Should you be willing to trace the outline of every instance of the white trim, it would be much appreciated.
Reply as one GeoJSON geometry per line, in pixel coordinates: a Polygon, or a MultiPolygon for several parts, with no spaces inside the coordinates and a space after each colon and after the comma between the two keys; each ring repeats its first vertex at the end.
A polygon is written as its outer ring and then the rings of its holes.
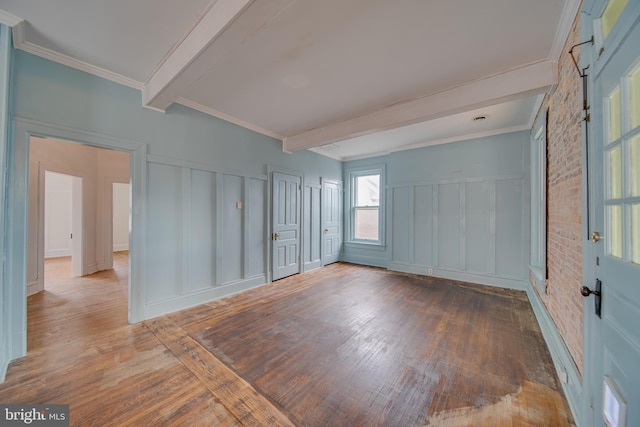
{"type": "Polygon", "coordinates": [[[0,24],[3,24],[8,26],[9,27],[14,27],[19,24],[24,23],[23,19],[17,16],[0,9],[0,24]]]}
{"type": "Polygon", "coordinates": [[[519,278],[502,276],[496,276],[489,274],[483,274],[472,272],[453,270],[449,270],[435,267],[419,266],[396,262],[388,262],[387,270],[420,275],[428,277],[433,277],[495,287],[508,289],[512,289],[526,291],[526,282],[519,278]],[[430,267],[433,273],[428,273],[430,267]]]}
{"type": "MultiPolygon", "coordinates": [[[[174,101],[184,106],[206,114],[226,121],[261,134],[267,136],[280,140],[284,140],[284,136],[266,129],[217,110],[203,105],[185,98],[181,97],[174,101]]],[[[147,108],[151,108],[148,105],[147,108]]]]}
{"type": "Polygon", "coordinates": [[[581,0],[565,0],[563,9],[558,26],[556,27],[556,31],[551,49],[548,58],[553,61],[558,61],[563,53],[563,49],[566,42],[574,21],[580,9],[581,0]]]}
{"type": "Polygon", "coordinates": [[[295,151],[325,145],[334,142],[385,130],[395,128],[508,101],[545,92],[558,81],[557,62],[546,60],[526,65],[436,93],[401,102],[364,115],[307,131],[284,139],[283,145],[286,150],[295,151]]]}
{"type": "Polygon", "coordinates": [[[119,74],[87,63],[49,49],[41,47],[26,40],[25,30],[26,26],[26,22],[22,21],[13,27],[13,37],[14,47],[24,51],[52,61],[105,79],[120,84],[139,90],[143,87],[142,83],[128,77],[119,74]]]}
{"type": "Polygon", "coordinates": [[[582,377],[575,363],[558,330],[535,289],[533,284],[529,283],[525,290],[539,325],[545,341],[551,354],[558,377],[562,378],[563,373],[567,375],[567,383],[561,382],[562,387],[575,421],[578,426],[582,425],[583,420],[579,418],[583,392],[582,377]]]}
{"type": "Polygon", "coordinates": [[[209,303],[217,299],[230,296],[244,291],[262,286],[266,283],[266,275],[261,275],[245,280],[241,280],[231,283],[219,286],[213,286],[210,288],[195,292],[190,293],[179,297],[172,297],[167,300],[153,302],[145,305],[144,310],[144,318],[148,319],[202,304],[209,303]]]}
{"type": "MultiPolygon", "coordinates": [[[[201,77],[212,66],[204,54],[208,49],[243,12],[252,4],[255,0],[217,0],[200,16],[198,21],[173,49],[170,53],[163,58],[161,64],[145,83],[142,89],[142,102],[144,106],[152,106],[163,111],[176,100],[181,92],[201,77]]],[[[235,47],[239,42],[234,40],[235,43],[231,43],[231,48],[235,47]]],[[[263,22],[257,22],[258,28],[263,22]]],[[[223,50],[223,56],[227,52],[223,50]]]]}

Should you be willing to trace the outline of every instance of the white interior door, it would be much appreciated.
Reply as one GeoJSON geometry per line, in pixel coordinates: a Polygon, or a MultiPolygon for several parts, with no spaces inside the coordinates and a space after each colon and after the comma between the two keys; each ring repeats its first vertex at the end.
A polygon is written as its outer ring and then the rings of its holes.
{"type": "Polygon", "coordinates": [[[274,172],[272,182],[272,273],[272,280],[277,280],[300,272],[300,234],[301,228],[300,224],[301,200],[301,177],[274,172]]]}
{"type": "Polygon", "coordinates": [[[323,197],[322,215],[323,223],[323,248],[322,261],[323,265],[334,263],[340,260],[340,256],[342,247],[342,184],[336,181],[323,181],[322,191],[323,197]]]}

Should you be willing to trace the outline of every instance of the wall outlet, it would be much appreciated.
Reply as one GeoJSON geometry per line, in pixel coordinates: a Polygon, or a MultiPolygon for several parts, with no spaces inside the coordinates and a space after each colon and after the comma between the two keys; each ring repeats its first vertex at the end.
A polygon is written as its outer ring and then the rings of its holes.
{"type": "Polygon", "coordinates": [[[433,268],[428,268],[428,274],[431,275],[433,274],[433,268]]]}

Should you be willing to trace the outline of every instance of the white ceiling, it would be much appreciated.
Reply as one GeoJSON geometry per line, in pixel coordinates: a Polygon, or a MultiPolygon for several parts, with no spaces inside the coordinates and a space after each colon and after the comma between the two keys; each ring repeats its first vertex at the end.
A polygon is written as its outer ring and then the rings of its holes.
{"type": "Polygon", "coordinates": [[[84,1],[80,0],[0,0],[0,22],[13,26],[15,47],[142,90],[142,105],[163,111],[176,102],[283,140],[283,150],[311,149],[341,160],[364,157],[397,150],[530,128],[541,95],[557,82],[557,62],[580,0],[449,0],[445,2],[422,0],[141,0],[84,1]],[[479,114],[488,118],[480,123],[470,120],[479,114]]]}

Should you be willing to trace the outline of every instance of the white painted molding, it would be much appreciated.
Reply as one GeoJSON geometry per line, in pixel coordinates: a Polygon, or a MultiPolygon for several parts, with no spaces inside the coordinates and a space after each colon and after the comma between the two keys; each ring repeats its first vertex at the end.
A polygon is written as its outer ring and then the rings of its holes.
{"type": "Polygon", "coordinates": [[[203,113],[226,121],[269,137],[280,140],[284,140],[284,136],[261,127],[237,118],[212,108],[203,105],[185,98],[181,97],[176,100],[176,102],[189,108],[196,110],[203,113]]]}
{"type": "Polygon", "coordinates": [[[13,26],[12,32],[14,47],[21,50],[81,71],[139,90],[143,87],[142,83],[135,80],[110,71],[87,63],[57,52],[39,46],[27,41],[26,26],[26,22],[21,20],[13,26]]]}
{"type": "Polygon", "coordinates": [[[558,82],[557,61],[544,61],[528,65],[434,94],[399,103],[362,116],[310,130],[294,136],[285,138],[283,144],[284,148],[289,151],[296,151],[324,145],[338,141],[441,117],[541,93],[558,82]]]}
{"type": "Polygon", "coordinates": [[[534,123],[537,116],[539,112],[545,98],[546,94],[541,94],[537,96],[536,100],[532,109],[531,115],[528,122],[527,127],[529,130],[533,129],[534,123]]]}
{"type": "Polygon", "coordinates": [[[19,24],[24,22],[25,21],[21,18],[17,16],[0,9],[0,24],[3,24],[8,26],[9,27],[14,27],[19,24]]]}
{"type": "Polygon", "coordinates": [[[29,42],[23,42],[15,46],[16,48],[24,51],[61,64],[105,79],[117,83],[139,90],[141,91],[143,84],[135,80],[90,64],[84,62],[45,48],[36,45],[29,42]]]}
{"type": "Polygon", "coordinates": [[[193,82],[203,75],[210,67],[210,63],[200,65],[198,60],[207,49],[238,17],[255,0],[218,0],[205,13],[198,22],[167,57],[145,84],[142,91],[143,105],[164,110],[176,100],[179,94],[193,82]]]}
{"type": "Polygon", "coordinates": [[[563,52],[563,48],[566,42],[573,23],[580,9],[581,0],[565,0],[563,9],[558,26],[557,26],[555,35],[548,59],[552,61],[558,61],[563,52]]]}

